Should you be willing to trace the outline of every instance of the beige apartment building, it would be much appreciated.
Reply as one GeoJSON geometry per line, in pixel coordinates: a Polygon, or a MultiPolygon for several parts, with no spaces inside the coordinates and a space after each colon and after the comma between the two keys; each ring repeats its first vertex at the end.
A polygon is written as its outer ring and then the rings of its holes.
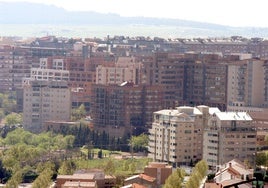
{"type": "Polygon", "coordinates": [[[189,165],[202,159],[203,147],[203,131],[207,122],[209,115],[215,112],[219,112],[219,108],[210,108],[206,106],[200,106],[194,107],[182,106],[175,109],[167,109],[158,111],[153,113],[153,120],[152,127],[149,131],[149,153],[150,151],[149,157],[155,161],[164,162],[168,162],[173,163],[173,166],[189,165]]]}
{"type": "Polygon", "coordinates": [[[23,83],[23,125],[25,129],[34,132],[38,132],[42,130],[42,127],[46,121],[69,121],[70,117],[71,109],[70,90],[67,85],[67,82],[61,81],[50,81],[32,80],[28,80],[23,83]]]}
{"type": "Polygon", "coordinates": [[[252,122],[252,119],[247,112],[218,112],[210,116],[208,120],[208,127],[204,130],[203,149],[203,159],[207,162],[210,169],[215,170],[217,165],[222,165],[233,159],[237,159],[244,162],[246,160],[250,162],[253,166],[254,156],[256,149],[256,144],[257,140],[256,137],[257,133],[252,122]]]}
{"type": "Polygon", "coordinates": [[[135,59],[131,57],[119,57],[116,62],[115,64],[107,65],[99,65],[96,69],[96,84],[108,85],[111,84],[120,84],[126,81],[134,83],[136,85],[142,83],[142,76],[141,72],[143,67],[141,62],[135,62],[135,59]]]}
{"type": "Polygon", "coordinates": [[[259,109],[257,108],[261,108],[265,107],[265,83],[264,64],[264,60],[250,59],[246,59],[248,60],[243,60],[234,62],[228,65],[228,77],[227,102],[228,106],[227,107],[228,111],[254,111],[259,109]]]}

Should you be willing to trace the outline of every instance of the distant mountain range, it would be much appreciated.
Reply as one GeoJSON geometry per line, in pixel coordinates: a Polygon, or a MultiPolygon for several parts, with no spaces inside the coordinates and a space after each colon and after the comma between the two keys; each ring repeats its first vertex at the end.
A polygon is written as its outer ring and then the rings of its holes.
{"type": "Polygon", "coordinates": [[[35,3],[17,2],[0,2],[0,24],[45,24],[80,25],[112,25],[116,26],[129,25],[158,26],[176,27],[186,32],[198,35],[198,33],[203,36],[226,36],[239,35],[247,37],[259,37],[268,38],[268,28],[242,27],[233,27],[215,24],[192,21],[183,20],[177,19],[155,18],[141,17],[123,17],[119,15],[115,14],[103,14],[95,12],[90,12],[68,11],[62,8],[50,5],[39,4],[35,3]]]}

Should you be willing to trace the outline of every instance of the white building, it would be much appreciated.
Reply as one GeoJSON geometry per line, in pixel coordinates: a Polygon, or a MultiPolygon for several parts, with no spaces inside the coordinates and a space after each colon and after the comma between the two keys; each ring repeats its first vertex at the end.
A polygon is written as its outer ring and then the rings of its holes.
{"type": "Polygon", "coordinates": [[[153,159],[154,161],[169,162],[173,163],[174,166],[181,165],[189,165],[192,163],[202,159],[203,147],[203,131],[207,123],[207,119],[209,115],[220,110],[217,108],[210,108],[206,106],[191,107],[183,106],[175,109],[165,110],[154,112],[153,117],[153,122],[152,127],[149,131],[149,153],[150,151],[149,157],[153,159]]]}
{"type": "Polygon", "coordinates": [[[54,80],[69,81],[70,74],[68,70],[49,69],[40,68],[31,68],[31,71],[30,78],[36,80],[45,80],[49,81],[50,80],[54,80]]]}

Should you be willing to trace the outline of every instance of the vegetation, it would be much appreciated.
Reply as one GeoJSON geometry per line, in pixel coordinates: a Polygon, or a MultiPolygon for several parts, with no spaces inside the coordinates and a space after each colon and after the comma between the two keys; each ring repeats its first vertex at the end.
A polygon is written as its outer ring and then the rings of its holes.
{"type": "Polygon", "coordinates": [[[74,147],[75,137],[72,135],[63,135],[50,132],[35,134],[28,132],[21,128],[16,128],[15,130],[8,132],[5,137],[0,138],[0,145],[3,148],[0,154],[0,173],[2,181],[7,183],[7,187],[17,187],[18,184],[22,182],[33,182],[33,187],[47,187],[50,185],[55,174],[73,174],[76,170],[96,168],[104,169],[105,173],[115,175],[119,177],[118,182],[122,182],[122,179],[130,175],[141,172],[151,159],[146,158],[140,159],[116,159],[109,156],[114,155],[122,155],[121,152],[115,152],[111,153],[111,151],[102,149],[97,149],[93,147],[84,146],[82,150],[75,150],[74,147]],[[89,158],[84,156],[90,152],[94,153],[94,160],[88,160],[89,158]]]}
{"type": "Polygon", "coordinates": [[[149,139],[148,140],[148,135],[142,134],[138,136],[132,136],[130,140],[130,145],[132,145],[134,152],[145,151],[147,152],[147,148],[149,139]]]}
{"type": "Polygon", "coordinates": [[[267,152],[263,151],[265,152],[258,152],[256,156],[255,162],[257,166],[267,166],[268,164],[268,159],[267,152]]]}
{"type": "Polygon", "coordinates": [[[134,153],[135,152],[147,152],[148,139],[148,135],[144,134],[143,134],[136,136],[132,136],[130,139],[130,135],[126,135],[122,137],[111,137],[108,132],[103,131],[101,132],[93,130],[90,127],[86,121],[81,121],[76,125],[62,125],[58,130],[54,130],[52,131],[56,134],[69,135],[73,135],[75,139],[74,142],[74,146],[77,147],[81,147],[85,146],[89,149],[90,148],[99,148],[104,150],[119,151],[130,151],[132,145],[134,153]]]}
{"type": "Polygon", "coordinates": [[[179,168],[171,174],[168,178],[165,183],[164,188],[178,188],[182,187],[189,188],[196,188],[200,187],[201,182],[207,175],[208,168],[207,164],[203,159],[196,164],[194,169],[189,178],[186,182],[184,181],[186,173],[184,170],[179,168]]]}
{"type": "Polygon", "coordinates": [[[79,107],[72,110],[71,119],[73,121],[78,121],[85,117],[86,115],[86,110],[84,104],[81,104],[79,107]]]}
{"type": "Polygon", "coordinates": [[[49,186],[52,182],[52,177],[55,172],[54,173],[55,169],[55,165],[53,163],[49,162],[45,163],[42,167],[42,170],[43,171],[39,172],[39,176],[34,180],[32,187],[35,188],[45,188],[49,187],[49,186]]]}
{"type": "Polygon", "coordinates": [[[133,174],[142,172],[144,168],[144,167],[152,160],[148,158],[132,159],[124,159],[122,162],[122,159],[118,159],[107,157],[109,158],[105,158],[94,160],[78,159],[72,160],[75,164],[76,169],[86,169],[95,168],[104,169],[106,173],[111,174],[118,176],[123,176],[125,177],[133,174]]]}
{"type": "Polygon", "coordinates": [[[203,160],[200,161],[196,164],[194,169],[188,181],[186,182],[185,187],[188,188],[197,188],[199,187],[202,180],[206,177],[208,169],[207,163],[203,160]]]}
{"type": "Polygon", "coordinates": [[[4,148],[1,153],[0,158],[3,165],[1,170],[8,175],[10,174],[11,178],[8,180],[7,185],[13,187],[20,183],[24,177],[28,172],[34,172],[39,175],[44,174],[40,177],[44,177],[42,179],[51,175],[50,170],[44,170],[45,168],[39,165],[47,161],[53,160],[54,164],[58,162],[58,161],[54,159],[64,159],[64,157],[58,157],[58,151],[64,151],[69,148],[72,148],[74,136],[70,136],[56,135],[50,132],[44,133],[37,135],[24,130],[22,128],[18,128],[13,131],[8,133],[6,137],[0,140],[1,146],[4,148]],[[37,169],[43,169],[42,171],[40,170],[37,173],[37,169]]]}
{"type": "Polygon", "coordinates": [[[16,100],[15,95],[17,94],[13,93],[6,94],[4,93],[0,93],[0,119],[5,118],[3,117],[11,113],[16,111],[16,100]]]}
{"type": "Polygon", "coordinates": [[[5,125],[11,126],[12,125],[21,125],[22,123],[22,115],[20,114],[15,113],[11,113],[7,115],[4,119],[4,120],[5,125]]]}
{"type": "Polygon", "coordinates": [[[175,169],[177,170],[173,172],[168,178],[165,183],[164,188],[177,188],[182,187],[182,185],[185,175],[185,171],[183,169],[177,168],[179,169],[175,169]]]}

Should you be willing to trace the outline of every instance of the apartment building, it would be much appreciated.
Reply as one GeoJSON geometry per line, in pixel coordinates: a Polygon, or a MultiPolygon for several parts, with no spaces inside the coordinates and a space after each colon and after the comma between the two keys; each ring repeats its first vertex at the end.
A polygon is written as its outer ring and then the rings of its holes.
{"type": "Polygon", "coordinates": [[[3,92],[15,91],[16,89],[21,88],[22,84],[22,78],[27,76],[28,78],[30,75],[30,69],[32,66],[32,59],[29,51],[26,51],[18,47],[10,46],[6,46],[6,45],[0,47],[0,91],[3,92]]]}
{"type": "Polygon", "coordinates": [[[150,60],[148,57],[144,63],[143,61],[145,69],[145,71],[144,69],[146,83],[150,85],[158,85],[164,88],[164,99],[163,104],[164,108],[169,108],[174,107],[179,103],[183,101],[184,73],[184,65],[177,56],[171,53],[161,52],[155,52],[150,60]]]}
{"type": "Polygon", "coordinates": [[[210,169],[215,170],[217,165],[222,165],[233,159],[237,159],[241,161],[248,160],[252,165],[254,161],[254,155],[256,152],[256,144],[257,140],[256,137],[257,133],[255,128],[252,122],[252,119],[247,112],[215,112],[209,117],[207,126],[204,130],[203,147],[203,158],[207,163],[210,169]]]}
{"type": "Polygon", "coordinates": [[[227,87],[227,64],[223,60],[221,56],[217,54],[212,54],[190,53],[186,53],[184,63],[185,72],[184,81],[184,100],[185,104],[194,106],[199,105],[205,104],[205,105],[218,107],[221,111],[226,109],[226,101],[227,95],[226,91],[227,87]]]}
{"type": "Polygon", "coordinates": [[[263,108],[266,106],[265,99],[265,76],[264,72],[265,68],[264,60],[252,59],[248,59],[244,60],[231,62],[228,66],[228,78],[227,82],[228,82],[227,96],[228,111],[238,111],[245,110],[245,107],[252,108],[250,109],[257,108],[263,108]]]}
{"type": "Polygon", "coordinates": [[[35,68],[31,68],[30,78],[32,79],[39,80],[48,80],[46,81],[53,80],[60,80],[69,81],[70,74],[68,70],[63,70],[51,69],[35,68]]]}
{"type": "Polygon", "coordinates": [[[122,136],[126,133],[130,133],[134,128],[137,133],[144,132],[151,123],[151,114],[157,110],[162,109],[161,102],[163,99],[163,89],[159,86],[137,86],[132,83],[124,82],[119,85],[108,85],[108,86],[97,84],[92,85],[92,89],[93,93],[92,98],[92,112],[91,116],[93,119],[94,128],[98,129],[102,129],[106,131],[117,136],[122,136]]]}
{"type": "Polygon", "coordinates": [[[224,55],[227,55],[233,53],[251,53],[254,57],[263,58],[267,58],[268,56],[268,41],[260,38],[256,38],[248,39],[237,36],[234,36],[230,38],[226,38],[204,39],[206,38],[200,39],[202,38],[194,39],[181,39],[179,44],[183,47],[184,47],[186,51],[204,52],[221,53],[224,55]]]}
{"type": "Polygon", "coordinates": [[[25,81],[23,85],[23,125],[25,129],[34,132],[40,132],[42,129],[42,127],[46,121],[69,121],[70,119],[71,108],[70,91],[65,81],[50,81],[32,80],[28,79],[30,80],[25,81]]]}
{"type": "Polygon", "coordinates": [[[189,107],[187,106],[181,106],[174,109],[166,109],[154,112],[153,115],[153,120],[152,127],[149,131],[149,157],[155,161],[164,162],[169,162],[173,164],[173,166],[188,165],[192,164],[202,159],[203,153],[203,131],[207,123],[208,117],[211,114],[215,112],[219,112],[219,108],[210,108],[206,106],[189,107]]]}
{"type": "Polygon", "coordinates": [[[140,62],[135,62],[135,59],[131,57],[119,57],[115,64],[110,65],[99,65],[96,70],[96,84],[102,84],[106,85],[111,84],[120,84],[126,81],[131,82],[132,82],[136,85],[141,84],[142,82],[142,73],[141,75],[142,69],[142,63],[140,62]]]}
{"type": "Polygon", "coordinates": [[[263,65],[264,77],[264,102],[265,106],[268,106],[268,61],[266,60],[265,60],[263,65]]]}
{"type": "Polygon", "coordinates": [[[268,115],[268,109],[266,108],[267,109],[262,109],[262,111],[254,111],[248,112],[251,117],[252,117],[253,121],[253,125],[257,131],[257,146],[258,150],[265,150],[268,146],[267,142],[265,140],[266,135],[268,135],[268,128],[267,126],[268,122],[268,118],[267,113],[268,115]]]}

